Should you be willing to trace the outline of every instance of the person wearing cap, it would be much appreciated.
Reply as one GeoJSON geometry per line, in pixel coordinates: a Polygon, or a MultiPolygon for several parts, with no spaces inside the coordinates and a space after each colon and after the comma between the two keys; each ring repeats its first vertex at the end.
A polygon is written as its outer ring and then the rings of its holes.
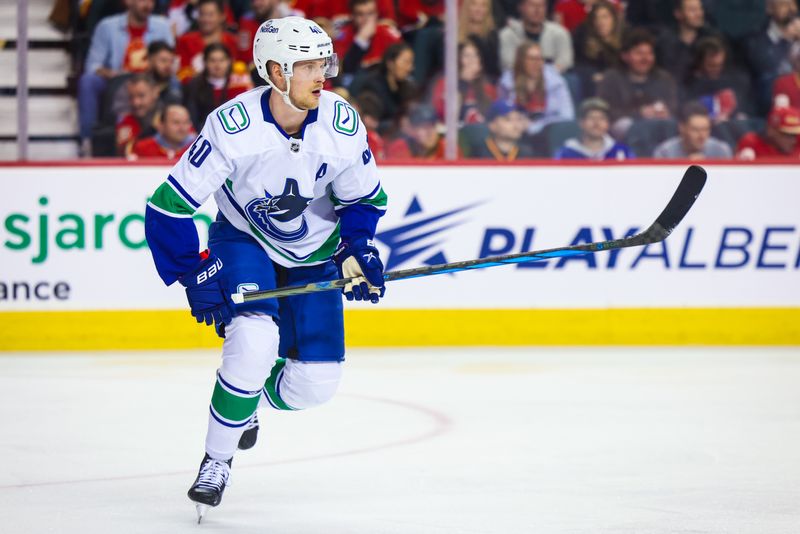
{"type": "Polygon", "coordinates": [[[695,101],[687,104],[681,111],[679,126],[679,135],[668,139],[656,147],[653,157],[659,159],[689,159],[693,160],[710,159],[732,159],[732,151],[728,144],[711,136],[712,122],[707,108],[699,102],[695,101]]]}
{"type": "Polygon", "coordinates": [[[579,108],[579,124],[581,132],[580,137],[570,138],[556,152],[555,159],[615,160],[623,160],[630,159],[635,157],[631,149],[626,145],[615,141],[608,133],[610,125],[609,106],[605,101],[599,98],[591,98],[584,101],[579,108]]]}
{"type": "Polygon", "coordinates": [[[796,159],[800,157],[800,109],[788,107],[774,107],[768,118],[764,134],[749,132],[740,139],[736,150],[737,158],[744,160],[753,160],[761,158],[778,157],[790,157],[796,159]]]}
{"type": "Polygon", "coordinates": [[[439,132],[437,124],[438,120],[436,112],[433,107],[427,104],[418,104],[409,111],[403,135],[388,145],[386,152],[387,158],[394,159],[444,159],[445,144],[443,135],[439,132]]]}
{"type": "Polygon", "coordinates": [[[525,133],[526,125],[525,115],[515,103],[504,100],[497,100],[492,104],[487,113],[488,128],[490,132],[482,144],[478,145],[472,152],[472,157],[483,159],[492,159],[505,162],[514,161],[518,159],[531,158],[535,156],[532,149],[528,146],[519,142],[525,133]]]}

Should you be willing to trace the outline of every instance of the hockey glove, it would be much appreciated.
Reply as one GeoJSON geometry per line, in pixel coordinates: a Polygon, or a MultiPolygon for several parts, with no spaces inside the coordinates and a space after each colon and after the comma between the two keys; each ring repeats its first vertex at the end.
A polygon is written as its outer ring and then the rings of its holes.
{"type": "Polygon", "coordinates": [[[208,253],[197,267],[179,278],[180,283],[186,287],[186,293],[190,306],[192,314],[199,323],[205,322],[208,326],[215,322],[217,325],[230,323],[233,315],[233,305],[229,300],[222,272],[223,266],[222,261],[212,253],[208,253]]]}
{"type": "Polygon", "coordinates": [[[361,237],[349,242],[342,242],[333,255],[333,259],[339,270],[340,278],[357,278],[353,283],[349,283],[342,289],[347,300],[369,300],[376,304],[385,292],[383,273],[384,268],[374,244],[373,240],[361,237]]]}

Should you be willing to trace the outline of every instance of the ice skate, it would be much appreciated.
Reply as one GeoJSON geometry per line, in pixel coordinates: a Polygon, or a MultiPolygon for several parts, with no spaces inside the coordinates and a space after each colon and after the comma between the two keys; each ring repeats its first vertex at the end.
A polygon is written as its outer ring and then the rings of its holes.
{"type": "Polygon", "coordinates": [[[232,459],[225,461],[217,460],[210,458],[207,453],[203,458],[197,478],[189,490],[187,494],[190,499],[195,502],[198,516],[198,523],[200,523],[208,508],[217,506],[221,501],[223,493],[229,481],[232,459]]]}
{"type": "Polygon", "coordinates": [[[259,427],[259,421],[255,412],[245,427],[245,429],[240,438],[238,445],[238,449],[245,450],[252,448],[256,444],[259,427]]]}

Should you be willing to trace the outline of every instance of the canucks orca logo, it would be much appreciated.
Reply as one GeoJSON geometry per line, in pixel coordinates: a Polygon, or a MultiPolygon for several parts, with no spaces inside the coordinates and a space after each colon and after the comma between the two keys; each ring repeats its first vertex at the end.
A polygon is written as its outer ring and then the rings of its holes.
{"type": "Polygon", "coordinates": [[[422,257],[421,263],[425,265],[434,265],[448,262],[441,246],[443,241],[440,234],[465,222],[464,220],[454,220],[455,216],[475,207],[482,203],[471,204],[442,213],[426,217],[420,217],[423,210],[418,200],[415,196],[404,214],[404,220],[409,221],[397,227],[377,233],[375,237],[389,248],[390,252],[386,260],[386,271],[390,270],[417,257],[422,257]]]}
{"type": "Polygon", "coordinates": [[[299,186],[296,180],[287,177],[283,191],[280,195],[272,196],[265,189],[265,197],[253,199],[246,205],[245,210],[250,221],[254,225],[266,235],[276,240],[287,243],[302,240],[308,233],[308,226],[303,213],[313,199],[302,196],[299,191],[299,186]],[[299,219],[299,224],[294,222],[299,219]]]}

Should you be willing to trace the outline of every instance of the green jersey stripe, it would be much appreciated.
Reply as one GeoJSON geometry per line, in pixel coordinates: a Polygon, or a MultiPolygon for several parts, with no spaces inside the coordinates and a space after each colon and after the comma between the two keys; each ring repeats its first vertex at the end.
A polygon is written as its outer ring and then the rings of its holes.
{"type": "Polygon", "coordinates": [[[150,200],[153,205],[161,210],[170,214],[189,216],[193,214],[195,210],[191,205],[178,194],[168,182],[164,182],[156,190],[150,200]]]}

